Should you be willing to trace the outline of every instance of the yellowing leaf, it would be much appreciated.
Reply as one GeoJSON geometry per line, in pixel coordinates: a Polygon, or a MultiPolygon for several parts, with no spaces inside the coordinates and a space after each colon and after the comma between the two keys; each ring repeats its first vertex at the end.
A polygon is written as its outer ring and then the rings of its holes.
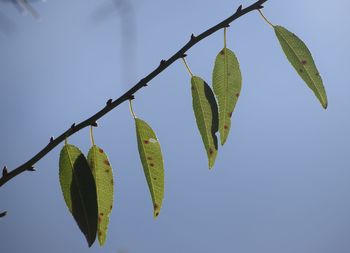
{"type": "Polygon", "coordinates": [[[114,185],[112,169],[107,156],[103,150],[94,144],[89,151],[87,159],[91,170],[95,180],[96,186],[97,195],[98,211],[98,225],[97,229],[98,233],[98,239],[101,246],[103,245],[106,239],[110,214],[112,209],[113,203],[114,185]]]}
{"type": "Polygon", "coordinates": [[[144,121],[140,119],[136,118],[135,119],[137,140],[139,153],[148,185],[153,203],[154,211],[154,217],[156,218],[159,214],[161,208],[164,195],[164,170],[163,159],[160,144],[154,132],[150,126],[144,121]]]}
{"type": "Polygon", "coordinates": [[[218,101],[219,113],[219,128],[221,144],[224,145],[228,137],[231,126],[231,117],[241,91],[242,79],[239,63],[235,55],[232,51],[225,47],[225,48],[221,50],[219,54],[217,55],[213,72],[213,86],[214,92],[218,101]]]}
{"type": "Polygon", "coordinates": [[[94,179],[85,157],[78,148],[72,145],[67,144],[61,149],[59,164],[59,174],[60,184],[67,207],[72,214],[82,232],[86,237],[89,247],[94,243],[96,237],[98,212],[96,191],[96,187],[94,179]]]}
{"type": "Polygon", "coordinates": [[[200,133],[207,153],[209,168],[213,168],[217,154],[218,147],[216,133],[218,130],[218,111],[216,101],[213,93],[211,89],[205,81],[199,77],[193,76],[191,80],[192,99],[193,107],[198,128],[200,133]]]}
{"type": "Polygon", "coordinates": [[[281,26],[274,26],[275,33],[279,41],[286,56],[292,65],[301,77],[306,83],[309,87],[314,93],[324,108],[326,109],[328,105],[327,97],[323,82],[315,64],[311,54],[309,50],[302,40],[297,37],[297,36],[281,26]]]}

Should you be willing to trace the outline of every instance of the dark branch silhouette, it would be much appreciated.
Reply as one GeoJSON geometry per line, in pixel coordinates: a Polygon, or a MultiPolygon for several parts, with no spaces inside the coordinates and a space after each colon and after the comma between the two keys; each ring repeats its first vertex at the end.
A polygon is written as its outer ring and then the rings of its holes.
{"type": "Polygon", "coordinates": [[[56,138],[51,137],[49,143],[39,152],[26,162],[12,171],[8,171],[6,167],[4,167],[3,174],[0,180],[0,187],[16,176],[26,171],[35,171],[34,165],[68,137],[89,126],[97,126],[97,121],[109,112],[116,108],[117,106],[126,101],[134,98],[135,93],[142,88],[147,86],[149,82],[165,70],[177,60],[186,57],[186,52],[195,45],[202,40],[221,29],[229,27],[232,22],[244,15],[255,10],[259,10],[263,8],[263,4],[269,0],[260,0],[245,8],[239,7],[235,13],[226,19],[205,31],[197,36],[192,34],[189,41],[179,50],[167,60],[161,60],[159,66],[157,67],[150,73],[142,79],[130,89],[121,96],[115,100],[109,99],[106,103],[105,107],[87,119],[78,124],[74,123],[66,131],[56,138]]]}

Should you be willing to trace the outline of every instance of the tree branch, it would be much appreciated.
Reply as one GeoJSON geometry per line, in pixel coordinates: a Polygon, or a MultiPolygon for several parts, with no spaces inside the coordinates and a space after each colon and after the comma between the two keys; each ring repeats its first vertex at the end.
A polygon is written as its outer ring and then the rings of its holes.
{"type": "Polygon", "coordinates": [[[39,152],[26,162],[12,171],[8,172],[6,167],[4,167],[2,176],[0,179],[0,187],[16,176],[26,171],[34,171],[34,165],[68,137],[89,126],[97,126],[96,121],[117,107],[117,106],[126,101],[134,98],[134,94],[139,90],[144,87],[153,79],[161,73],[177,60],[185,56],[187,51],[199,42],[219,30],[229,26],[232,22],[244,15],[252,11],[262,9],[264,3],[269,0],[260,0],[245,8],[239,7],[235,13],[226,19],[197,36],[192,34],[189,41],[178,51],[167,60],[161,60],[160,65],[121,96],[114,101],[111,99],[107,101],[105,107],[89,118],[76,125],[75,123],[68,129],[58,137],[56,138],[51,137],[50,142],[39,152]]]}

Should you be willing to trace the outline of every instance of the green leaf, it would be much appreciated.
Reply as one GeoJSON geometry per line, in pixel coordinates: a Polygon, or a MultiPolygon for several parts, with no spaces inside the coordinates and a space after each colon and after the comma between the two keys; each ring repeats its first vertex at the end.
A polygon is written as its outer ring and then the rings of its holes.
{"type": "Polygon", "coordinates": [[[204,80],[196,76],[191,77],[191,82],[192,98],[193,108],[198,128],[202,138],[207,154],[208,158],[209,168],[213,168],[217,154],[218,146],[216,133],[218,130],[218,111],[216,101],[213,92],[209,86],[204,80]]]}
{"type": "Polygon", "coordinates": [[[309,50],[302,40],[297,37],[297,36],[281,26],[274,26],[275,33],[279,41],[286,56],[292,65],[301,77],[306,83],[309,87],[314,93],[322,105],[325,110],[328,104],[326,92],[324,87],[323,82],[315,64],[311,54],[309,50]]]}
{"type": "Polygon", "coordinates": [[[85,157],[78,148],[72,145],[66,144],[61,150],[59,162],[59,174],[60,184],[67,207],[72,214],[82,232],[86,237],[89,247],[94,243],[96,237],[98,213],[96,190],[95,182],[87,161],[85,157]]]}
{"type": "Polygon", "coordinates": [[[217,56],[215,62],[213,73],[213,86],[214,92],[218,101],[219,111],[219,129],[220,135],[221,145],[224,145],[228,137],[231,126],[231,117],[241,91],[242,79],[239,63],[235,55],[232,51],[227,48],[223,48],[217,56]]]}
{"type": "Polygon", "coordinates": [[[159,214],[161,208],[164,195],[164,170],[163,159],[160,144],[154,132],[150,126],[144,121],[140,119],[136,118],[135,119],[137,140],[139,153],[148,185],[153,203],[154,211],[154,217],[156,218],[159,214]]]}
{"type": "Polygon", "coordinates": [[[93,145],[89,151],[87,159],[94,178],[95,179],[97,195],[98,211],[98,225],[97,229],[98,233],[98,239],[101,246],[103,245],[106,239],[109,221],[109,216],[111,212],[113,204],[114,186],[113,176],[112,169],[109,162],[108,158],[104,151],[100,147],[93,145]]]}

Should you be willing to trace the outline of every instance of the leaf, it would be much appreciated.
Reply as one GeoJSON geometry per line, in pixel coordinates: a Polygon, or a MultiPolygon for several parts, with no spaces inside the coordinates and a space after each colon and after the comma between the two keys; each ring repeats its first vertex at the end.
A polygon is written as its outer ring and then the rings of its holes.
{"type": "Polygon", "coordinates": [[[286,56],[292,65],[301,77],[306,83],[309,87],[314,93],[320,102],[324,109],[326,109],[328,105],[326,92],[324,87],[323,82],[315,64],[311,54],[309,50],[302,40],[297,37],[297,36],[281,26],[274,26],[275,33],[279,41],[286,56]]]}
{"type": "Polygon", "coordinates": [[[163,159],[160,144],[154,132],[150,126],[144,121],[140,119],[136,118],[135,119],[137,140],[139,153],[148,185],[153,203],[154,211],[154,217],[156,218],[159,214],[161,208],[164,195],[164,170],[163,159]]]}
{"type": "Polygon", "coordinates": [[[72,214],[82,232],[86,237],[89,247],[94,243],[96,236],[98,212],[96,191],[96,187],[94,179],[85,157],[78,148],[72,145],[66,144],[61,150],[59,162],[59,174],[60,184],[67,207],[72,214]]]}
{"type": "Polygon", "coordinates": [[[113,204],[114,185],[112,169],[107,156],[103,150],[94,144],[89,151],[87,159],[94,178],[95,179],[97,195],[98,211],[98,223],[97,227],[98,235],[98,239],[101,246],[105,243],[108,227],[109,220],[109,216],[111,212],[113,204]]]}
{"type": "Polygon", "coordinates": [[[231,126],[231,117],[241,91],[242,79],[239,63],[234,53],[226,47],[220,51],[216,58],[213,73],[213,88],[218,102],[219,110],[219,129],[220,135],[221,145],[224,145],[228,137],[231,126]]]}
{"type": "Polygon", "coordinates": [[[216,134],[218,130],[218,111],[216,101],[213,92],[209,86],[204,80],[194,75],[191,79],[191,84],[192,96],[193,108],[195,115],[197,126],[201,135],[207,154],[208,158],[209,168],[213,168],[217,154],[218,146],[216,134]]]}

